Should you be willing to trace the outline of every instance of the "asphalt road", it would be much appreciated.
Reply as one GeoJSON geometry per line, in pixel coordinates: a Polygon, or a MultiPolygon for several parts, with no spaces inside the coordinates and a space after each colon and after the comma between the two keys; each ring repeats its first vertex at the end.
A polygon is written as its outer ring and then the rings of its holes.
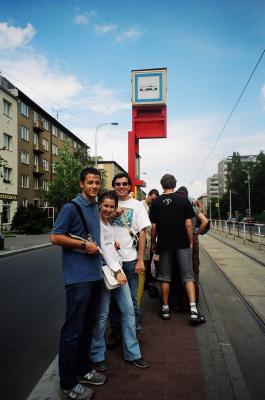
{"type": "Polygon", "coordinates": [[[55,247],[47,248],[7,257],[0,260],[0,305],[1,309],[0,316],[0,387],[1,393],[0,397],[6,400],[25,400],[39,379],[57,354],[58,350],[58,338],[61,325],[64,318],[64,290],[62,282],[60,249],[55,247]]]}

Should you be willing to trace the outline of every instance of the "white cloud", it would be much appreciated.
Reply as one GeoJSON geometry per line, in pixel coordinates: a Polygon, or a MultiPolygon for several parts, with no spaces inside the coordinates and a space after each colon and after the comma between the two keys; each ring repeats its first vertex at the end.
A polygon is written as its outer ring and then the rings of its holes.
{"type": "Polygon", "coordinates": [[[125,42],[133,42],[137,40],[141,35],[142,37],[143,32],[135,28],[128,28],[128,29],[123,31],[121,34],[116,36],[116,42],[120,43],[125,42]]]}
{"type": "Polygon", "coordinates": [[[33,37],[36,33],[36,30],[29,22],[25,28],[10,26],[5,22],[2,23],[0,23],[0,50],[7,49],[9,49],[21,47],[29,43],[33,37]]]}
{"type": "Polygon", "coordinates": [[[16,86],[52,115],[55,115],[56,108],[59,107],[59,111],[60,122],[70,129],[81,121],[84,126],[87,126],[88,121],[94,121],[91,125],[97,125],[97,121],[103,121],[107,115],[112,119],[111,115],[115,113],[123,112],[130,109],[131,105],[129,101],[123,101],[124,94],[119,88],[108,88],[102,83],[80,82],[76,76],[65,71],[65,66],[51,64],[43,55],[37,54],[32,49],[27,49],[14,55],[1,59],[1,69],[3,74],[16,86]]]}
{"type": "Polygon", "coordinates": [[[74,19],[74,23],[78,25],[89,25],[91,23],[91,19],[97,14],[93,11],[88,12],[84,11],[86,12],[80,13],[75,15],[74,19]]]}
{"type": "Polygon", "coordinates": [[[115,30],[117,26],[114,24],[109,24],[103,23],[105,24],[96,24],[95,27],[95,31],[100,34],[105,34],[110,32],[111,31],[115,30]]]}
{"type": "Polygon", "coordinates": [[[30,51],[27,51],[21,54],[6,59],[2,57],[1,64],[2,70],[7,72],[7,79],[11,80],[14,85],[17,86],[30,97],[44,107],[50,107],[52,102],[65,105],[72,98],[76,96],[80,93],[82,86],[73,74],[68,74],[50,65],[49,61],[43,56],[30,51]],[[12,79],[14,76],[17,80],[12,79]]]}

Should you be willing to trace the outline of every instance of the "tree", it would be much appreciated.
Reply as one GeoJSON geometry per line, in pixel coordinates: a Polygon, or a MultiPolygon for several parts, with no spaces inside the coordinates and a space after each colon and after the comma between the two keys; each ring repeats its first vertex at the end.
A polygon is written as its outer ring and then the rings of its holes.
{"type": "Polygon", "coordinates": [[[233,210],[237,210],[241,213],[245,214],[245,211],[248,207],[248,197],[247,182],[246,184],[247,176],[245,171],[244,173],[244,169],[249,169],[249,165],[243,165],[241,161],[240,155],[238,152],[234,152],[231,161],[228,165],[227,176],[227,191],[231,190],[233,202],[232,200],[233,210]]]}
{"type": "Polygon", "coordinates": [[[265,210],[265,155],[263,151],[261,151],[257,157],[257,159],[255,165],[254,165],[250,175],[251,175],[251,190],[252,210],[254,212],[259,213],[265,210]]]}
{"type": "Polygon", "coordinates": [[[38,234],[44,232],[48,229],[48,220],[44,210],[41,208],[31,205],[27,207],[19,206],[12,220],[11,228],[16,231],[23,233],[30,234],[38,234]]]}
{"type": "Polygon", "coordinates": [[[53,181],[50,183],[48,191],[45,191],[45,197],[48,202],[53,206],[59,211],[64,204],[69,201],[76,196],[76,194],[80,192],[80,188],[79,184],[80,180],[80,172],[82,168],[80,161],[76,158],[71,149],[69,142],[65,140],[63,147],[58,151],[59,160],[54,163],[54,170],[53,181]]]}

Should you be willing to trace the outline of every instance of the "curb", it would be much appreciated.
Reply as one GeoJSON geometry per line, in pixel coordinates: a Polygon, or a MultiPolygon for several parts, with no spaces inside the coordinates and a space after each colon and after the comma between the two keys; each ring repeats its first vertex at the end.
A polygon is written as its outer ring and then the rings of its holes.
{"type": "Polygon", "coordinates": [[[53,244],[49,243],[45,243],[47,244],[38,245],[30,247],[13,250],[5,250],[2,252],[0,252],[0,258],[6,257],[23,253],[27,252],[32,251],[43,248],[53,246],[53,244]]]}

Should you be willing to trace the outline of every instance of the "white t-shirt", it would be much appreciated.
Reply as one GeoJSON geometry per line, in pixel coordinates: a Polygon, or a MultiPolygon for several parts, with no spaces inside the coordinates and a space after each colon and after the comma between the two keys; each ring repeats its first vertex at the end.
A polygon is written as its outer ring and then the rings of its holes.
{"type": "Polygon", "coordinates": [[[122,261],[131,261],[137,259],[137,251],[132,245],[133,241],[130,235],[127,227],[123,220],[125,220],[129,228],[134,234],[139,232],[143,229],[151,225],[149,218],[143,204],[139,201],[133,198],[129,198],[128,200],[122,201],[119,200],[118,207],[124,210],[121,216],[119,216],[112,219],[111,224],[114,228],[115,234],[115,240],[118,240],[120,244],[120,249],[119,253],[122,261]]]}
{"type": "Polygon", "coordinates": [[[101,220],[100,222],[100,232],[101,248],[103,255],[104,259],[106,263],[113,272],[118,271],[122,266],[121,260],[117,251],[114,246],[115,240],[114,231],[113,227],[109,224],[104,224],[101,220]]]}

